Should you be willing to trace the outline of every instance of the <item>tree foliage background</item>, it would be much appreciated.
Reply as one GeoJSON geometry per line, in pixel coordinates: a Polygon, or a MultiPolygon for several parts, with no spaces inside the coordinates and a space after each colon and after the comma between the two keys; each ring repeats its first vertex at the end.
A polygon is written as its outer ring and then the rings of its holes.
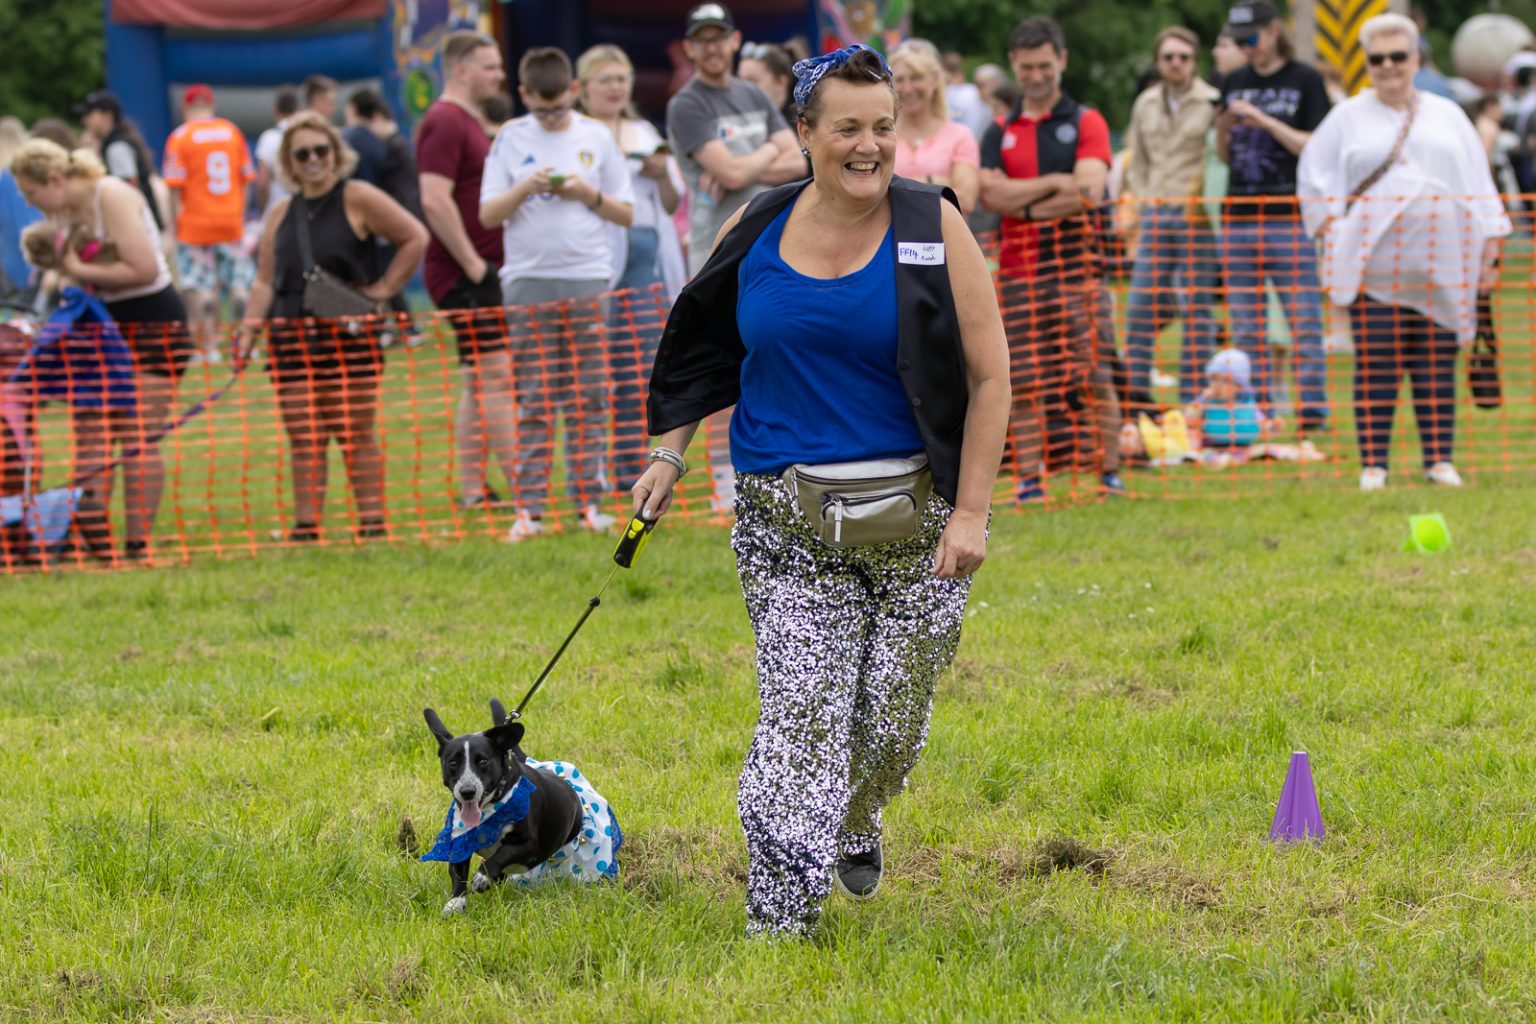
{"type": "Polygon", "coordinates": [[[105,82],[105,50],[103,32],[103,6],[100,0],[0,0],[0,115],[13,114],[29,125],[43,115],[67,116],[71,106],[92,89],[100,88],[105,82]]]}

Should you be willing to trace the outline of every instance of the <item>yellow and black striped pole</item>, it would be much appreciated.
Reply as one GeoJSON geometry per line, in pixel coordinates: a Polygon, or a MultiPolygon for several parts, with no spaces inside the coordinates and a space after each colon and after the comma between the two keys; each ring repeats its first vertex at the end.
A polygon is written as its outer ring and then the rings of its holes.
{"type": "Polygon", "coordinates": [[[1356,94],[1367,85],[1364,54],[1359,41],[1359,27],[1369,18],[1386,12],[1392,7],[1388,0],[1314,0],[1311,6],[1315,24],[1315,40],[1317,57],[1340,71],[1347,94],[1356,94]]]}

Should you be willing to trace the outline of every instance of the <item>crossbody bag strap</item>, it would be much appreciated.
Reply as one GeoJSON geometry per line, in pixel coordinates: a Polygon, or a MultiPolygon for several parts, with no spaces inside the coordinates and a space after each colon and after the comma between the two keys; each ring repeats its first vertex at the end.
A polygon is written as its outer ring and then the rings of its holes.
{"type": "Polygon", "coordinates": [[[1419,105],[1419,95],[1416,90],[1410,99],[1407,114],[1397,136],[1392,150],[1384,162],[1371,173],[1358,188],[1351,192],[1346,209],[1353,206],[1354,202],[1358,199],[1385,176],[1400,157],[1415,120],[1419,105]]]}
{"type": "Polygon", "coordinates": [[[296,228],[303,273],[306,277],[316,264],[313,255],[312,241],[309,226],[309,202],[306,196],[299,194],[294,197],[298,204],[296,228]]]}

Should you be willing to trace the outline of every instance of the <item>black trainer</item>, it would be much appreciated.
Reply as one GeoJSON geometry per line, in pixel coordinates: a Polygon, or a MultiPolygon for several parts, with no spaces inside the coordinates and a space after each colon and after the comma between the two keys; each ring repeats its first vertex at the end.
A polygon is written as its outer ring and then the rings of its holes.
{"type": "Polygon", "coordinates": [[[841,856],[836,863],[834,872],[835,886],[852,900],[861,901],[872,899],[879,888],[883,872],[883,861],[881,848],[878,843],[874,849],[866,853],[841,856]]]}

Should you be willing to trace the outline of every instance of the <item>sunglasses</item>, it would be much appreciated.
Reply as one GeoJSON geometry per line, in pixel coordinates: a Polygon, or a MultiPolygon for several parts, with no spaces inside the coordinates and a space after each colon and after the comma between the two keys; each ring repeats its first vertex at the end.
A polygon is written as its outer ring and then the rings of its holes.
{"type": "Polygon", "coordinates": [[[313,147],[303,147],[292,150],[291,155],[294,162],[301,164],[309,162],[312,158],[323,161],[329,158],[332,152],[332,146],[328,144],[320,144],[313,147]]]}
{"type": "Polygon", "coordinates": [[[1259,34],[1253,34],[1248,36],[1240,38],[1236,38],[1232,41],[1240,48],[1253,48],[1257,46],[1259,42],[1259,34]]]}
{"type": "Polygon", "coordinates": [[[1184,63],[1191,62],[1194,58],[1192,54],[1183,52],[1168,52],[1160,55],[1159,59],[1164,62],[1184,63]]]}
{"type": "Polygon", "coordinates": [[[1402,65],[1408,62],[1411,56],[1409,51],[1396,51],[1368,54],[1367,61],[1370,66],[1377,67],[1389,62],[1395,65],[1402,65]]]}
{"type": "Polygon", "coordinates": [[[742,45],[739,52],[741,58],[753,60],[763,60],[778,48],[774,44],[750,42],[742,45]]]}
{"type": "Polygon", "coordinates": [[[571,104],[563,104],[558,106],[545,108],[529,108],[529,113],[541,121],[554,121],[558,120],[570,112],[573,108],[571,104]]]}

